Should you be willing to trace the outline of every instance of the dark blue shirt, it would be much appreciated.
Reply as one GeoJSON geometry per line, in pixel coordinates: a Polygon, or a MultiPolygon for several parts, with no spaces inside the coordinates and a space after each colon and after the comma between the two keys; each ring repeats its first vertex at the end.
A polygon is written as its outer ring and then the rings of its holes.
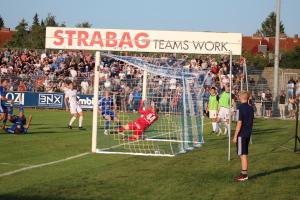
{"type": "Polygon", "coordinates": [[[248,103],[241,103],[238,109],[239,115],[239,121],[242,121],[242,124],[241,129],[239,133],[239,136],[246,137],[250,137],[251,135],[252,130],[253,126],[254,114],[253,106],[252,108],[248,103]]]}
{"type": "MultiPolygon", "coordinates": [[[[6,95],[6,89],[2,86],[0,86],[0,98],[5,97],[6,95]]],[[[1,99],[0,99],[1,105],[5,105],[6,102],[1,99]]]]}
{"type": "Polygon", "coordinates": [[[99,100],[99,108],[100,108],[102,112],[111,111],[113,106],[113,98],[109,97],[107,97],[109,98],[103,97],[99,100]]]}

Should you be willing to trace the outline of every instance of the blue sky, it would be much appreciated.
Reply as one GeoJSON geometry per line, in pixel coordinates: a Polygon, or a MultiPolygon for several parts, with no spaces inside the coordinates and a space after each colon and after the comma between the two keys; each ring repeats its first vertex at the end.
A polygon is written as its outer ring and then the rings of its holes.
{"type": "MultiPolygon", "coordinates": [[[[259,28],[261,23],[270,12],[276,10],[276,0],[178,0],[150,0],[146,1],[140,0],[62,0],[1,0],[0,9],[0,15],[4,18],[6,26],[14,28],[21,18],[25,18],[31,25],[33,14],[38,13],[41,18],[45,18],[49,12],[56,16],[58,22],[66,22],[67,26],[75,26],[78,22],[88,21],[96,28],[109,28],[169,30],[205,31],[228,32],[240,32],[246,35],[251,35],[259,28]]],[[[285,25],[286,33],[291,36],[297,33],[300,34],[300,0],[282,0],[281,7],[281,19],[285,25]]]]}

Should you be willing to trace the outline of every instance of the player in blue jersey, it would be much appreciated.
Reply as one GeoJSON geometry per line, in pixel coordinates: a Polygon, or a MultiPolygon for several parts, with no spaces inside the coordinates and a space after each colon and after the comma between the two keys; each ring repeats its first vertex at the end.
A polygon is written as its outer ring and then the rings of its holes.
{"type": "Polygon", "coordinates": [[[6,105],[7,101],[8,102],[12,103],[12,100],[8,100],[6,97],[6,91],[9,85],[9,81],[7,79],[3,79],[1,80],[0,91],[0,121],[3,121],[3,127],[4,127],[7,121],[8,117],[8,109],[6,105]]]}
{"type": "Polygon", "coordinates": [[[121,126],[121,124],[118,118],[115,114],[117,109],[113,99],[110,95],[110,93],[107,89],[104,93],[104,97],[102,97],[99,101],[99,107],[98,112],[105,120],[104,134],[107,135],[108,135],[108,131],[110,127],[110,122],[112,121],[117,122],[118,128],[122,127],[121,126]]]}
{"type": "Polygon", "coordinates": [[[23,106],[19,106],[19,111],[18,115],[13,115],[13,108],[12,104],[9,108],[8,106],[8,117],[9,121],[13,124],[9,127],[5,126],[4,129],[7,133],[14,134],[24,134],[28,131],[32,117],[30,114],[27,120],[24,114],[24,110],[23,106]]]}

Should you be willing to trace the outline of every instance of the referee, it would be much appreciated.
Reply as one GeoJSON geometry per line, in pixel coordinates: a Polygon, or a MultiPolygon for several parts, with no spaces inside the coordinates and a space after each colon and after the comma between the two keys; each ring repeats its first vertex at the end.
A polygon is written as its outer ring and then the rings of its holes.
{"type": "Polygon", "coordinates": [[[241,91],[240,96],[239,94],[240,103],[241,103],[238,109],[238,114],[239,118],[237,124],[233,141],[236,145],[237,149],[237,153],[240,158],[241,162],[241,171],[240,175],[234,178],[235,181],[244,181],[248,180],[248,147],[251,135],[253,125],[254,113],[253,107],[248,104],[249,97],[249,93],[245,91],[241,91]]]}

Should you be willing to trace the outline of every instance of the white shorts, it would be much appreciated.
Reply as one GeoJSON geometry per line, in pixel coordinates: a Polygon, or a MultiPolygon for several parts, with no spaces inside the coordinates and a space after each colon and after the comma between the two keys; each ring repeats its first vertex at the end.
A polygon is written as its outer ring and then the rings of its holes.
{"type": "Polygon", "coordinates": [[[230,118],[229,112],[229,108],[227,108],[221,107],[218,114],[218,118],[224,120],[229,120],[230,118]]]}
{"type": "Polygon", "coordinates": [[[209,110],[209,118],[212,119],[218,118],[217,117],[217,110],[209,110]]]}
{"type": "Polygon", "coordinates": [[[73,114],[79,113],[82,112],[82,107],[81,109],[80,105],[76,104],[71,104],[70,107],[70,113],[73,114]]]}

